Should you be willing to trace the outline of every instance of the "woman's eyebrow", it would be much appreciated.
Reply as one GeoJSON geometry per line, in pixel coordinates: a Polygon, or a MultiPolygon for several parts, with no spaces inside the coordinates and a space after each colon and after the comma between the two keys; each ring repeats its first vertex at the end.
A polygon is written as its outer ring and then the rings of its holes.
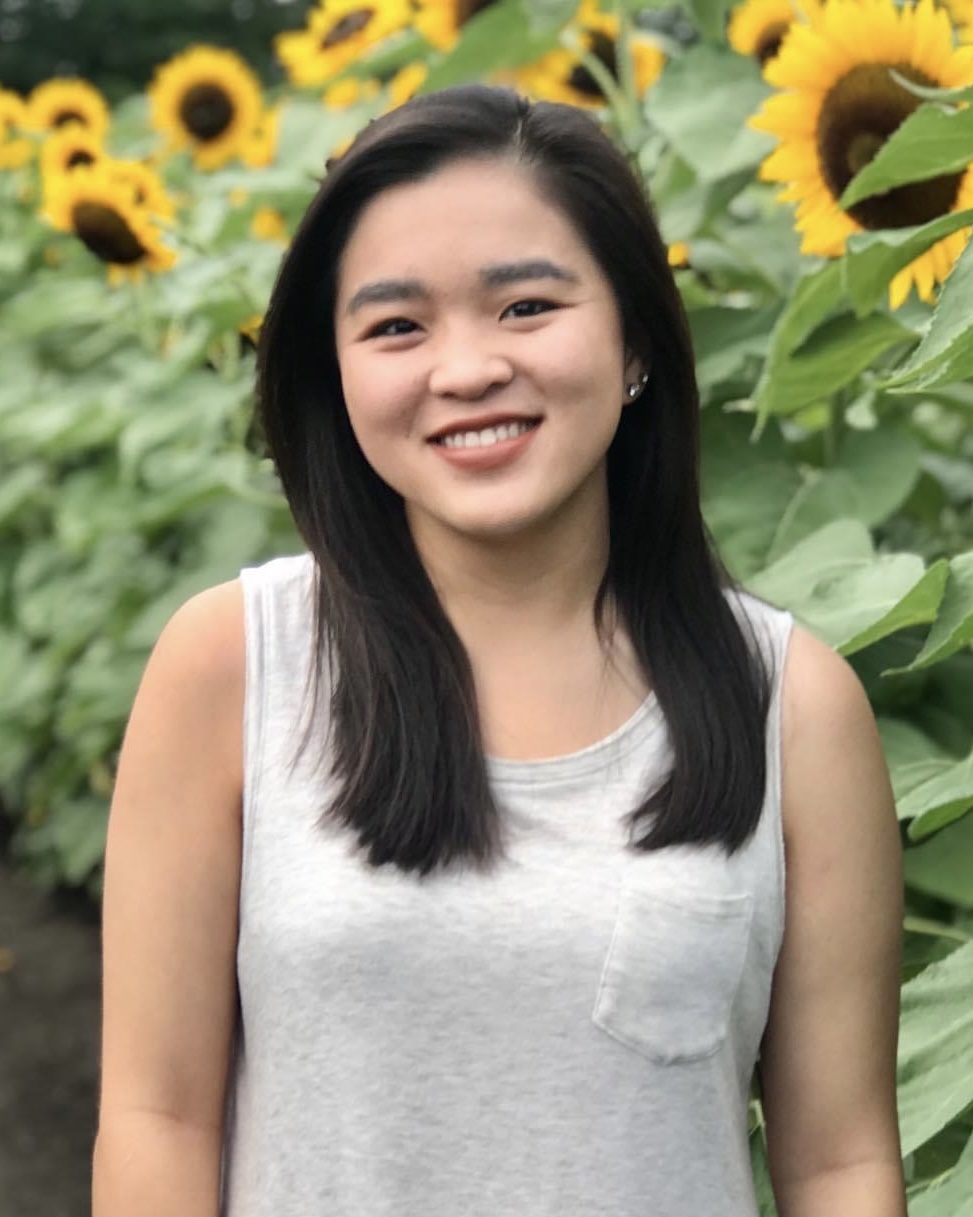
{"type": "MultiPolygon", "coordinates": [[[[536,258],[519,261],[493,264],[480,269],[479,276],[481,285],[488,288],[521,281],[549,278],[575,284],[580,283],[580,276],[572,270],[544,258],[536,258]]],[[[345,312],[350,316],[367,304],[388,302],[414,298],[428,299],[431,294],[427,286],[418,278],[380,280],[367,284],[358,289],[348,302],[345,312]]]]}

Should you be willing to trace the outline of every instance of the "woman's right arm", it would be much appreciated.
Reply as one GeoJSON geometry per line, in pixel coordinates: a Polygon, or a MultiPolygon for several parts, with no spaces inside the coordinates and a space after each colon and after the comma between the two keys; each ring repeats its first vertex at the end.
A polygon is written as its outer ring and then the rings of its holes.
{"type": "Polygon", "coordinates": [[[147,662],[125,732],[108,821],[102,913],[103,1009],[99,1110],[92,1168],[92,1217],[215,1217],[218,1212],[224,1105],[237,1006],[236,957],[241,849],[242,739],[244,673],[242,588],[234,579],[190,598],[166,623],[147,662]]]}

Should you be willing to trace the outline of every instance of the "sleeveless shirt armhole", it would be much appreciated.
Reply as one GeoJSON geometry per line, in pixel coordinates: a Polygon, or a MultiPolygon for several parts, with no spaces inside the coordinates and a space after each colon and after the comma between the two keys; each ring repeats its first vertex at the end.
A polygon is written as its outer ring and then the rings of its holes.
{"type": "Polygon", "coordinates": [[[254,836],[254,819],[262,767],[262,740],[264,736],[265,716],[263,698],[266,687],[264,650],[263,585],[259,568],[242,568],[239,576],[244,595],[245,647],[246,660],[244,710],[242,817],[242,843],[240,889],[243,893],[254,836]]]}
{"type": "Polygon", "coordinates": [[[794,614],[782,609],[781,627],[777,635],[779,641],[775,658],[777,669],[774,682],[774,697],[772,708],[770,762],[771,793],[776,808],[775,823],[775,846],[780,937],[777,946],[779,951],[783,938],[786,902],[786,855],[783,824],[782,789],[782,713],[784,672],[788,649],[794,626],[794,614]]]}

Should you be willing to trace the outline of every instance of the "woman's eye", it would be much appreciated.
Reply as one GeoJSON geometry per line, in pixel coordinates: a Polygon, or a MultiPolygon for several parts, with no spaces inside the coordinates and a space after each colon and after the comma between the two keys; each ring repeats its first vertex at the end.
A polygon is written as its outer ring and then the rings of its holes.
{"type": "MultiPolygon", "coordinates": [[[[378,324],[369,331],[366,337],[394,337],[409,331],[402,331],[392,332],[390,327],[397,325],[411,326],[413,323],[404,318],[393,318],[378,324]]],[[[516,302],[508,307],[507,312],[525,305],[529,306],[540,305],[542,311],[548,311],[556,306],[547,301],[540,299],[527,299],[516,302]]],[[[537,315],[534,311],[529,313],[521,313],[520,316],[525,317],[537,315]]]]}
{"type": "MultiPolygon", "coordinates": [[[[544,311],[556,307],[549,302],[541,299],[530,299],[516,302],[510,306],[510,309],[518,308],[522,305],[540,305],[544,311]]],[[[537,314],[521,314],[528,316],[537,314]]]]}
{"type": "Polygon", "coordinates": [[[394,334],[388,335],[389,327],[402,323],[409,325],[412,323],[403,318],[394,318],[378,324],[369,331],[366,337],[389,336],[397,336],[394,334]]]}

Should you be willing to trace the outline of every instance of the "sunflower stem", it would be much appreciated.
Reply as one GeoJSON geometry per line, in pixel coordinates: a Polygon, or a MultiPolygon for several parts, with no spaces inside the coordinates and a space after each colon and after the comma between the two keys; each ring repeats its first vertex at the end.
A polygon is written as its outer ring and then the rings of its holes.
{"type": "Polygon", "coordinates": [[[562,34],[562,39],[576,55],[579,61],[600,87],[612,114],[613,123],[626,148],[633,152],[637,150],[642,123],[636,107],[605,65],[587,48],[578,32],[570,27],[562,34]]]}
{"type": "Polygon", "coordinates": [[[829,420],[824,435],[824,453],[827,466],[832,466],[836,464],[840,453],[844,436],[848,428],[845,413],[848,406],[856,397],[856,384],[839,389],[831,398],[829,404],[829,420]]]}
{"type": "Polygon", "coordinates": [[[145,281],[141,278],[136,278],[131,284],[133,303],[133,310],[136,326],[136,332],[144,349],[154,354],[158,354],[160,347],[160,335],[151,315],[148,305],[145,281]]]}
{"type": "Polygon", "coordinates": [[[631,20],[629,12],[622,0],[614,0],[614,12],[619,24],[615,52],[619,85],[627,103],[630,114],[637,118],[638,113],[639,99],[637,95],[635,71],[631,39],[631,20]]]}

